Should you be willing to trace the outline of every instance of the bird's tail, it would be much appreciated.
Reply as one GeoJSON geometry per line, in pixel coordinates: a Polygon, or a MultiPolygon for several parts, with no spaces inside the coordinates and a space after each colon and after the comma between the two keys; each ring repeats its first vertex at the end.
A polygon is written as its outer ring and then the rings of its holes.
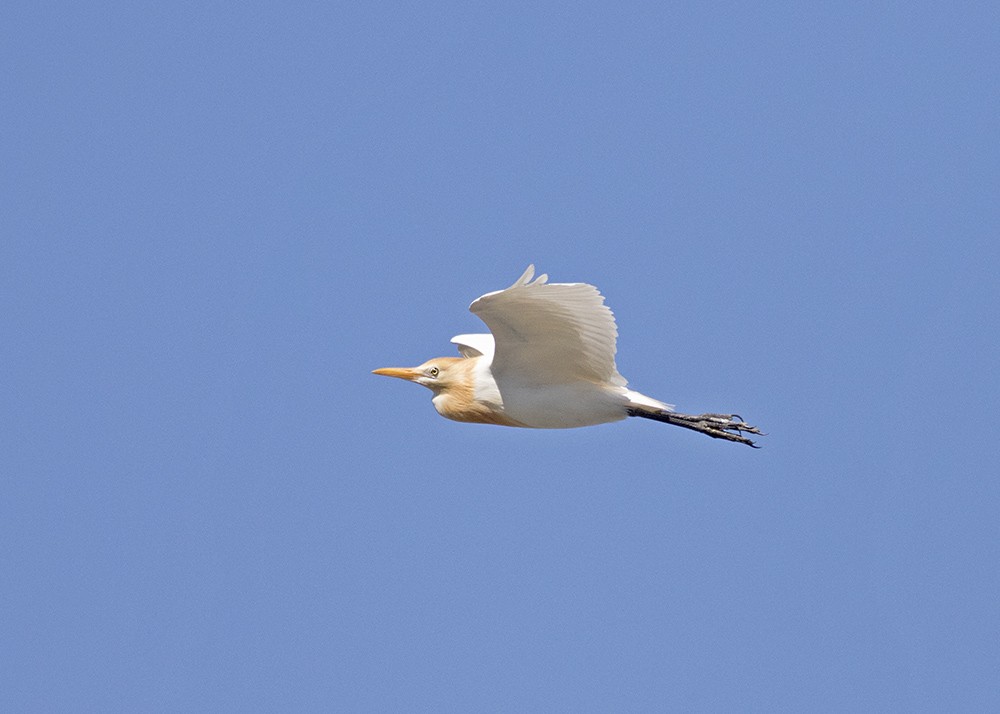
{"type": "Polygon", "coordinates": [[[764,435],[761,431],[755,427],[745,423],[739,415],[709,413],[698,415],[681,414],[673,411],[673,407],[630,390],[630,399],[627,409],[628,416],[645,418],[697,431],[712,437],[745,444],[759,449],[752,440],[743,435],[743,431],[751,434],[764,435]]]}

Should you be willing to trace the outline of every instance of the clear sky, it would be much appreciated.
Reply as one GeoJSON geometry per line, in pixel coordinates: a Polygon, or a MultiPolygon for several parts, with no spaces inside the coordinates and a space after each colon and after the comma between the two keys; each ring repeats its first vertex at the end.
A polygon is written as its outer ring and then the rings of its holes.
{"type": "Polygon", "coordinates": [[[995,3],[258,3],[13,2],[0,11],[0,420],[0,710],[10,712],[348,711],[1000,711],[1000,495],[997,408],[1000,398],[1000,14],[995,3]],[[466,307],[480,293],[508,286],[532,261],[554,281],[595,283],[619,317],[619,368],[633,387],[689,412],[734,410],[769,433],[757,451],[641,419],[565,432],[449,423],[434,413],[427,390],[369,373],[454,353],[449,338],[483,327],[466,307]]]}

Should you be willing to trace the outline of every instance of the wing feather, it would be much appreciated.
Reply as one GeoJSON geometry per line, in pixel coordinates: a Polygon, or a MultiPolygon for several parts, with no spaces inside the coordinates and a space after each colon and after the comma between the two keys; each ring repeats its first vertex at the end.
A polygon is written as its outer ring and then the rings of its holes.
{"type": "Polygon", "coordinates": [[[455,336],[451,340],[452,343],[456,344],[461,355],[466,358],[481,356],[485,356],[491,361],[494,353],[494,339],[492,334],[486,333],[484,334],[464,334],[455,336]]]}
{"type": "Polygon", "coordinates": [[[547,275],[542,275],[532,282],[535,267],[530,265],[520,279],[505,290],[488,293],[472,303],[469,309],[486,323],[495,338],[495,352],[491,368],[496,380],[527,385],[568,384],[579,381],[625,385],[627,381],[618,373],[615,362],[617,330],[613,314],[595,286],[581,283],[547,283],[547,275]]]}

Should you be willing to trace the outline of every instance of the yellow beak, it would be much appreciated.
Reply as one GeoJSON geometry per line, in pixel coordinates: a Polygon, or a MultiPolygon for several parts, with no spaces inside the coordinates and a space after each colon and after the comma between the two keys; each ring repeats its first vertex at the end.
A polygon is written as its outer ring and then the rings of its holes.
{"type": "Polygon", "coordinates": [[[412,381],[420,375],[420,372],[414,368],[381,368],[373,370],[373,374],[398,378],[412,381]]]}

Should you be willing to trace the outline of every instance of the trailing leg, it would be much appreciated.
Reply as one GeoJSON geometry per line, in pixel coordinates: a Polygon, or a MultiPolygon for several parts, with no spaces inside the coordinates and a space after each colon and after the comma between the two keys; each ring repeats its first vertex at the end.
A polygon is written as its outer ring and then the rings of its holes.
{"type": "Polygon", "coordinates": [[[698,415],[688,415],[671,411],[640,406],[634,406],[627,409],[628,416],[640,417],[654,420],[697,431],[713,438],[717,438],[745,444],[754,448],[760,448],[750,439],[743,436],[743,432],[753,434],[764,435],[759,429],[744,422],[738,415],[709,413],[698,415]]]}

